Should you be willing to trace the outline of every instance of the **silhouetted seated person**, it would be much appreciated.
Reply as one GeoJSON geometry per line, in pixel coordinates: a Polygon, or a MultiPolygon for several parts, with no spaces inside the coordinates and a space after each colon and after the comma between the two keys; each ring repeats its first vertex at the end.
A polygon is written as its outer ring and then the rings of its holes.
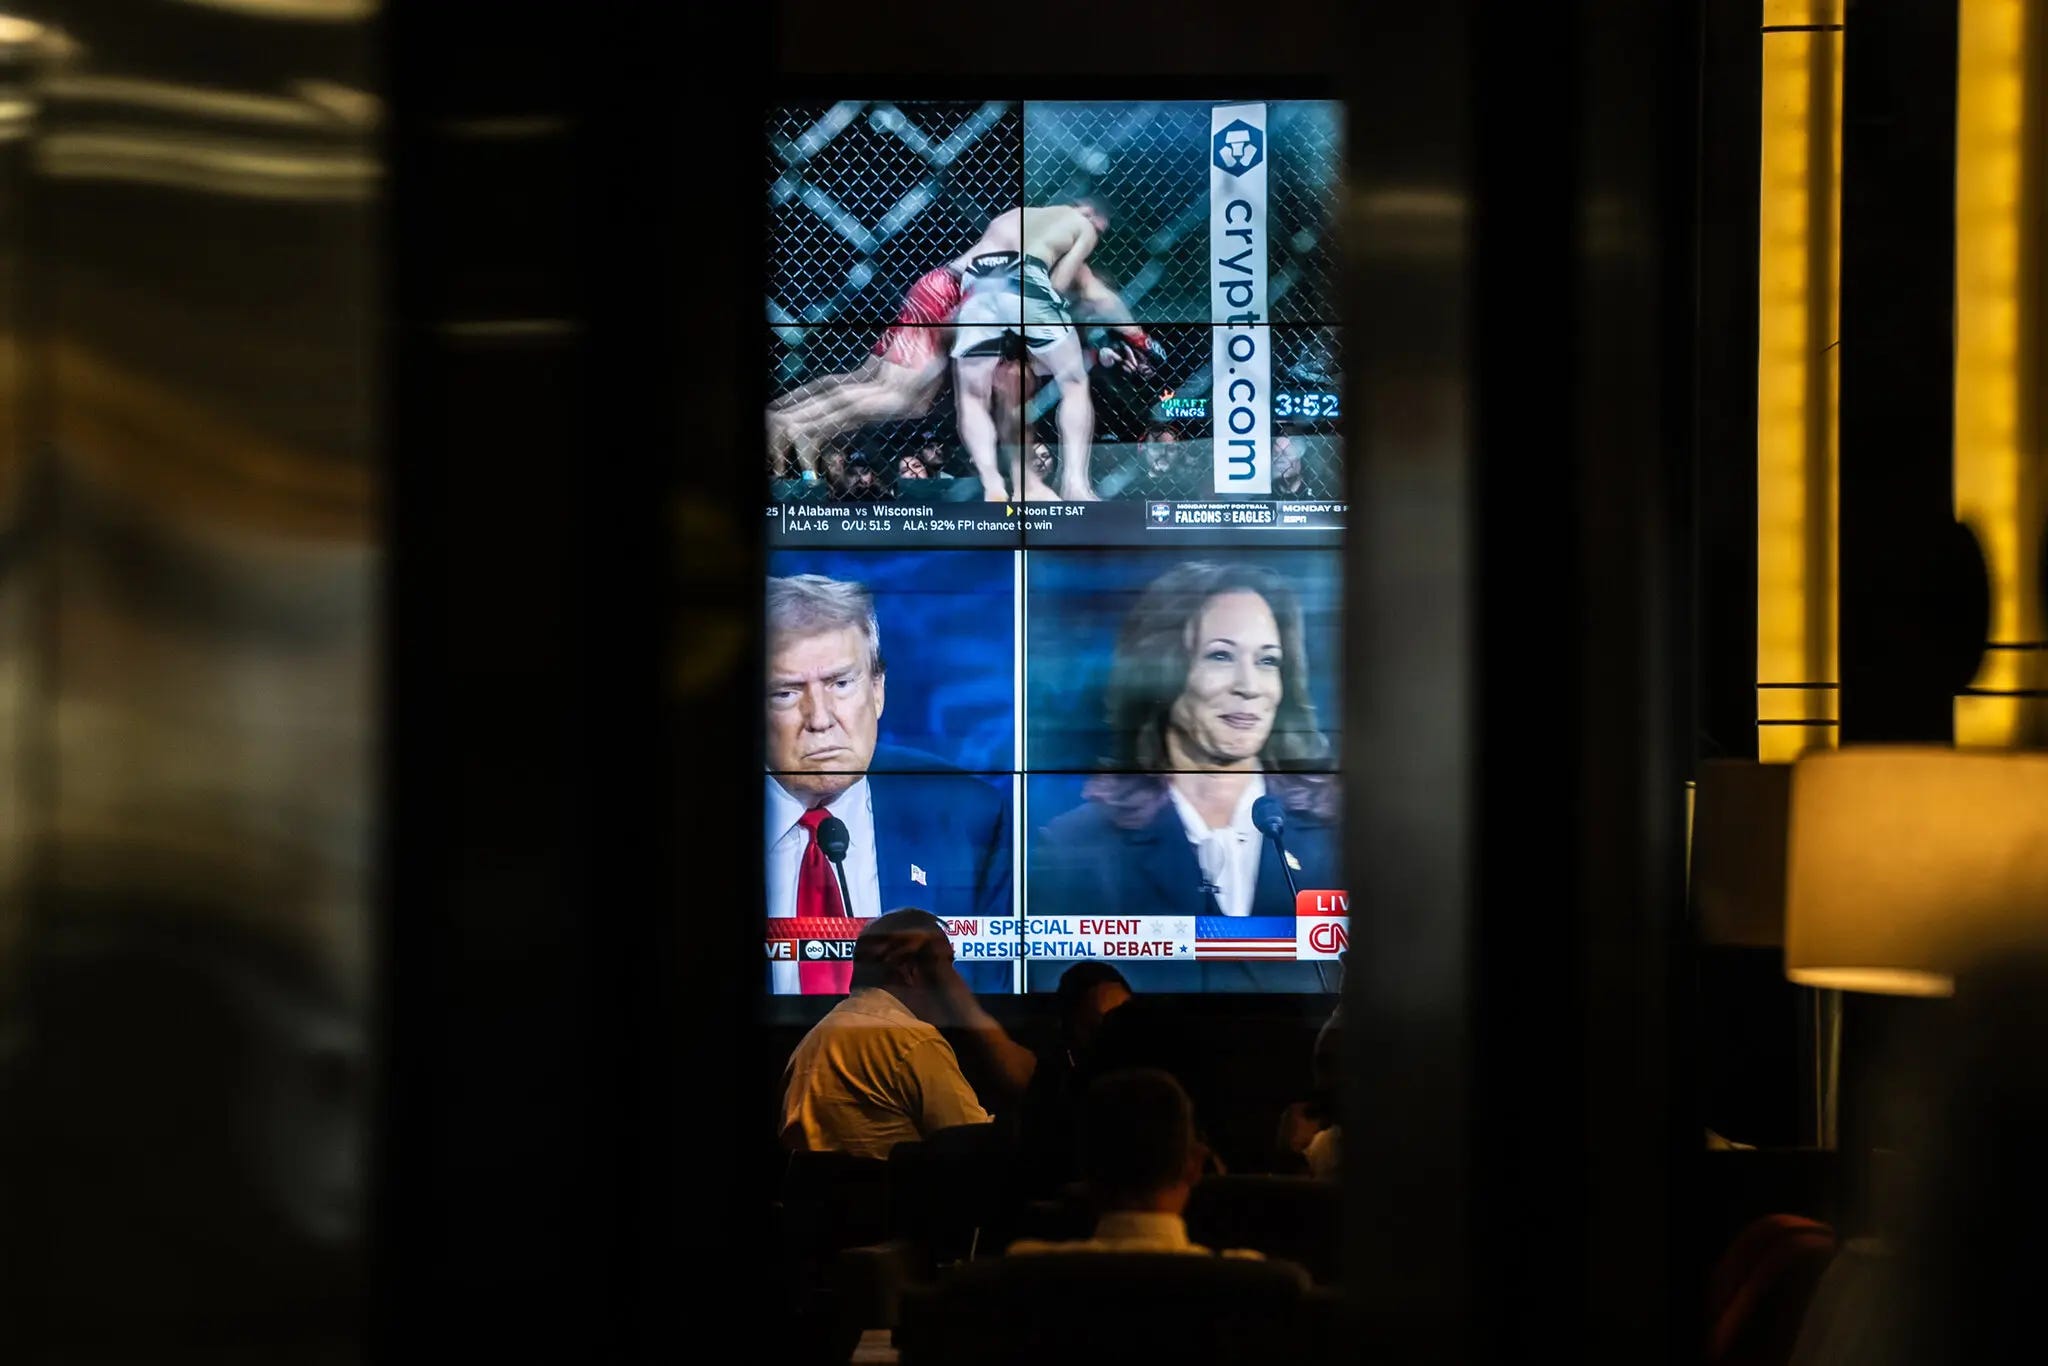
{"type": "Polygon", "coordinates": [[[894,1146],[956,1125],[988,1122],[991,1118],[962,1073],[957,1056],[938,1025],[957,1025],[983,1054],[992,1072],[1021,1094],[1036,1061],[981,1009],[953,964],[953,948],[936,916],[919,909],[898,909],[871,921],[856,940],[850,995],[815,1025],[795,1049],[784,1071],[781,1140],[785,1148],[885,1159],[894,1146]]]}
{"type": "Polygon", "coordinates": [[[1079,1077],[1106,1017],[1133,999],[1129,984],[1114,966],[1100,961],[1082,961],[1069,966],[1060,978],[1057,990],[1061,1036],[1056,1046],[1040,1056],[1024,1109],[1023,1133],[1029,1182],[1036,1190],[1049,1193],[1080,1178],[1075,1129],[1079,1077]]]}
{"type": "Polygon", "coordinates": [[[1322,1124],[1303,1150],[1310,1175],[1318,1179],[1334,1179],[1340,1174],[1342,1129],[1340,1100],[1341,1090],[1338,1058],[1341,1052],[1342,1022],[1340,1005],[1319,1033],[1315,1057],[1317,1118],[1322,1124]]]}
{"type": "Polygon", "coordinates": [[[1079,1096],[1095,1078],[1114,1071],[1152,1067],[1169,1073],[1181,1086],[1193,1103],[1197,1135],[1208,1147],[1212,1171],[1220,1171],[1224,1164],[1211,1142],[1214,1110],[1226,1093],[1218,1081],[1219,1063],[1172,998],[1148,993],[1134,993],[1131,998],[1104,1016],[1086,1053],[1079,1055],[1073,1085],[1079,1096]]]}
{"type": "Polygon", "coordinates": [[[1340,1002],[1318,1032],[1311,1060],[1312,1093],[1308,1100],[1289,1105],[1283,1113],[1276,1138],[1277,1155],[1276,1170],[1330,1180],[1339,1175],[1341,1143],[1341,1110],[1342,1006],[1340,1002]]]}
{"type": "Polygon", "coordinates": [[[1076,1056],[1089,1051],[1107,1015],[1130,1000],[1133,994],[1128,982],[1114,966],[1100,962],[1081,962],[1073,965],[1063,974],[1057,989],[1067,1061],[1071,1067],[1076,1056]]]}
{"type": "MultiPolygon", "coordinates": [[[[1099,1214],[1091,1237],[1063,1242],[1020,1240],[1009,1247],[1011,1256],[1058,1253],[1143,1252],[1209,1254],[1212,1250],[1189,1241],[1183,1215],[1191,1192],[1202,1176],[1207,1156],[1196,1135],[1192,1102],[1172,1076],[1155,1068],[1110,1072],[1092,1081],[1083,1100],[1080,1135],[1083,1173],[1099,1214]]],[[[1227,1250],[1221,1255],[1259,1260],[1261,1254],[1246,1250],[1227,1250]]]]}

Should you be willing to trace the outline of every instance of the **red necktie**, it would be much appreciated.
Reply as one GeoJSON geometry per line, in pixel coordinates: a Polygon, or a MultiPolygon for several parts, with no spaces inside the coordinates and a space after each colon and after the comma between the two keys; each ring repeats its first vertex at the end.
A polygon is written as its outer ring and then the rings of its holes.
{"type": "MultiPolygon", "coordinates": [[[[831,814],[824,806],[804,811],[799,823],[810,834],[798,871],[795,912],[799,918],[812,917],[835,918],[845,915],[836,875],[830,860],[818,843],[817,829],[831,814]]],[[[799,987],[802,994],[845,994],[850,990],[851,962],[798,962],[799,987]]]]}

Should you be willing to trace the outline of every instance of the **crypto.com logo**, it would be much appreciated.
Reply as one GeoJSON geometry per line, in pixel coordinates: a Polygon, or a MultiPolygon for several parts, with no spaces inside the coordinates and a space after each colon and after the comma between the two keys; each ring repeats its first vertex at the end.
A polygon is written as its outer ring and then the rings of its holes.
{"type": "Polygon", "coordinates": [[[1216,134],[1213,140],[1213,158],[1216,167],[1236,177],[1253,168],[1263,159],[1264,132],[1238,119],[1226,126],[1216,134]]]}

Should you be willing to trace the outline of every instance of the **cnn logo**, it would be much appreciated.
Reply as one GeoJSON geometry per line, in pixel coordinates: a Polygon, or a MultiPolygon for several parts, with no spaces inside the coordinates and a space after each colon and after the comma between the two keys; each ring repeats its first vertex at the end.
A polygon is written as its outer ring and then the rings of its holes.
{"type": "Polygon", "coordinates": [[[1310,889],[1299,891],[1295,900],[1297,956],[1305,958],[1335,958],[1348,949],[1348,893],[1341,889],[1310,889]]]}

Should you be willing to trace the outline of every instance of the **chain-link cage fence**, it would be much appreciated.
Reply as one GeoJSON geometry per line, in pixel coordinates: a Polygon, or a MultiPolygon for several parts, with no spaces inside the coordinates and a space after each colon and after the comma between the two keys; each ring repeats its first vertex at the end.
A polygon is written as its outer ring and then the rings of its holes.
{"type": "MultiPolygon", "coordinates": [[[[794,327],[797,343],[776,334],[768,353],[768,384],[778,398],[770,410],[773,494],[780,500],[859,502],[974,500],[983,492],[958,438],[958,418],[944,366],[929,372],[923,384],[892,388],[881,410],[865,404],[833,409],[856,390],[835,383],[840,374],[860,377],[860,366],[872,352],[872,329],[794,327]],[[808,476],[789,440],[773,441],[781,418],[796,419],[811,447],[808,476]]],[[[1150,331],[1162,355],[1142,374],[1103,328],[1085,328],[1094,418],[1090,478],[1101,498],[1214,498],[1209,327],[1170,324],[1150,331]]],[[[1275,498],[1342,498],[1343,446],[1340,439],[1344,365],[1340,328],[1271,328],[1275,498]]],[[[1056,483],[1061,463],[1058,386],[1009,368],[1000,381],[1031,387],[1021,406],[1029,433],[1014,432],[1049,483],[1056,483]]]]}
{"type": "MultiPolygon", "coordinates": [[[[1023,137],[1025,203],[1034,205],[1064,203],[1085,195],[1101,199],[1111,211],[1112,224],[1090,258],[1090,265],[1116,288],[1141,323],[1211,322],[1209,299],[1209,197],[1212,105],[1205,102],[1033,102],[1026,104],[1023,137]]],[[[1277,323],[1329,323],[1337,320],[1336,210],[1341,172],[1341,105],[1320,101],[1281,101],[1267,105],[1268,218],[1272,251],[1268,266],[1268,320],[1277,323]]]]}
{"type": "MultiPolygon", "coordinates": [[[[770,116],[767,165],[770,207],[767,315],[771,323],[889,322],[915,278],[973,246],[990,218],[1020,204],[1058,204],[1091,194],[1111,207],[1114,222],[1090,262],[1115,285],[1138,319],[1148,323],[1209,321],[1207,250],[1211,104],[1199,102],[847,102],[779,107],[770,116]]],[[[1336,319],[1335,213],[1341,168],[1339,105],[1317,101],[1280,101],[1268,106],[1269,321],[1325,324],[1336,319]]]]}
{"type": "Polygon", "coordinates": [[[770,324],[887,323],[896,319],[905,291],[918,277],[972,247],[991,218],[1022,203],[1022,116],[1017,103],[843,101],[835,104],[784,106],[771,112],[767,131],[768,221],[767,316],[770,324]]]}
{"type": "MultiPolygon", "coordinates": [[[[1090,259],[1165,350],[1142,375],[1100,349],[1111,335],[1086,325],[1095,416],[1090,479],[1102,497],[1187,498],[1214,496],[1208,425],[1211,331],[1206,322],[1210,105],[1203,103],[850,103],[778,109],[769,124],[770,234],[767,286],[770,492],[778,499],[864,501],[973,499],[983,491],[960,447],[947,354],[951,329],[938,329],[918,383],[896,365],[877,387],[869,358],[917,277],[972,247],[990,218],[1021,203],[1058,203],[1089,193],[1108,201],[1115,219],[1090,259]],[[800,417],[800,444],[777,415],[800,417]],[[838,375],[861,387],[832,390],[838,375]]],[[[1335,268],[1331,225],[1339,170],[1337,106],[1285,101],[1269,106],[1269,318],[1322,322],[1332,316],[1335,268]]],[[[1341,445],[1336,438],[1341,361],[1338,328],[1283,325],[1272,330],[1275,405],[1313,393],[1313,414],[1275,409],[1276,466],[1290,475],[1276,493],[1315,499],[1342,495],[1341,445]]],[[[1024,385],[1025,453],[1051,481],[1060,463],[1056,385],[1010,375],[1024,385]]]]}
{"type": "MultiPolygon", "coordinates": [[[[860,368],[872,353],[872,329],[845,325],[779,330],[771,339],[769,355],[771,474],[777,499],[867,500],[976,498],[982,492],[959,441],[953,391],[943,361],[919,383],[880,389],[863,387],[860,368]],[[808,478],[784,422],[793,422],[810,445],[808,478]]],[[[1141,373],[1106,328],[1084,327],[1094,414],[1089,476],[1101,497],[1186,499],[1215,497],[1211,452],[1213,328],[1171,324],[1149,330],[1159,354],[1141,373]]],[[[1271,336],[1275,496],[1330,500],[1342,496],[1342,330],[1335,327],[1276,327],[1271,336]]],[[[1057,385],[1010,367],[1000,381],[1024,387],[1025,448],[1045,447],[1035,458],[1051,483],[1062,459],[1057,385]]],[[[943,328],[934,337],[943,356],[943,328]]]]}
{"type": "MultiPolygon", "coordinates": [[[[1130,371],[1114,348],[1095,354],[1090,384],[1095,430],[1088,473],[1098,494],[1104,498],[1194,499],[1218,497],[1213,474],[1212,327],[1168,324],[1149,330],[1163,354],[1147,375],[1130,371]]],[[[1271,331],[1275,497],[1334,499],[1343,495],[1341,329],[1334,327],[1275,327],[1271,331]]],[[[1057,389],[1041,386],[1025,406],[1034,433],[1059,459],[1057,389]]],[[[1089,342],[1108,342],[1112,337],[1098,328],[1085,331],[1089,342]]]]}

